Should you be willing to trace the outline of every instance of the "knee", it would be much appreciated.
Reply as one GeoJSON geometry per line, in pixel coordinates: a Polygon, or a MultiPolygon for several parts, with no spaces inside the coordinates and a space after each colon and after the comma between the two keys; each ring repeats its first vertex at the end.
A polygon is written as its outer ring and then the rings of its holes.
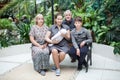
{"type": "Polygon", "coordinates": [[[61,58],[62,57],[65,57],[66,54],[64,53],[60,53],[61,58]]]}
{"type": "Polygon", "coordinates": [[[54,49],[51,50],[53,51],[51,51],[53,55],[54,55],[58,54],[58,50],[54,49]]]}
{"type": "Polygon", "coordinates": [[[70,54],[76,53],[76,49],[73,47],[67,52],[70,54]]]}
{"type": "Polygon", "coordinates": [[[88,51],[88,50],[87,46],[82,46],[84,47],[80,48],[81,53],[87,53],[88,51]]]}

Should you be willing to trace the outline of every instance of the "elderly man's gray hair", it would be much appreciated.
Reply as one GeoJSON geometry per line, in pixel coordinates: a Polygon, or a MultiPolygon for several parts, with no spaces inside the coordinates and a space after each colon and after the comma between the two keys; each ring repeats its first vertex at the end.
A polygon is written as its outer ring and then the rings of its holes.
{"type": "Polygon", "coordinates": [[[71,14],[72,16],[72,12],[70,10],[66,10],[64,13],[64,17],[66,14],[71,14]]]}

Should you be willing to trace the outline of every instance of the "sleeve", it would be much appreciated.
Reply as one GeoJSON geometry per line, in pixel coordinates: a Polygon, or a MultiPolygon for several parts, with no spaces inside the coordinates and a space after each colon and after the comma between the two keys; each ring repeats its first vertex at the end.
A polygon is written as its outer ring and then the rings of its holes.
{"type": "Polygon", "coordinates": [[[73,45],[75,49],[79,48],[74,36],[73,32],[71,32],[71,36],[73,45]]]}
{"type": "Polygon", "coordinates": [[[34,29],[35,31],[34,26],[32,26],[29,33],[29,36],[33,36],[34,38],[35,33],[34,29]]]}
{"type": "Polygon", "coordinates": [[[86,34],[87,40],[85,40],[85,43],[91,43],[92,42],[92,38],[91,34],[89,30],[86,30],[86,34]]]}
{"type": "Polygon", "coordinates": [[[62,24],[62,27],[63,25],[66,30],[70,30],[69,26],[64,24],[62,24]]]}

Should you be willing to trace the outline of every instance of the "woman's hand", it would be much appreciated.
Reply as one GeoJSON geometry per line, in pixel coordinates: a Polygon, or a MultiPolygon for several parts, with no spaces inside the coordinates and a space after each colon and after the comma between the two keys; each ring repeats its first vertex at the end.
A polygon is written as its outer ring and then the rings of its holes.
{"type": "Polygon", "coordinates": [[[61,36],[65,38],[66,36],[66,34],[62,33],[61,32],[61,36]]]}
{"type": "Polygon", "coordinates": [[[76,55],[80,57],[80,49],[76,49],[76,55]]]}
{"type": "Polygon", "coordinates": [[[44,49],[44,45],[39,45],[40,50],[41,49],[44,49]]]}
{"type": "Polygon", "coordinates": [[[58,44],[60,42],[57,40],[52,40],[51,43],[54,44],[58,44]]]}
{"type": "Polygon", "coordinates": [[[43,49],[47,47],[47,43],[43,45],[43,49]]]}

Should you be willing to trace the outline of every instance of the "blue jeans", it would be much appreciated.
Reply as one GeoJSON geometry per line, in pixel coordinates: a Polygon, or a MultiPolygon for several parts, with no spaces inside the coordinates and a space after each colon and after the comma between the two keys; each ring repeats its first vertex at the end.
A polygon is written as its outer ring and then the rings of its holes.
{"type": "Polygon", "coordinates": [[[72,46],[70,49],[69,54],[73,59],[77,59],[78,61],[78,65],[81,65],[86,62],[85,58],[88,51],[88,48],[86,44],[85,46],[81,47],[79,45],[80,53],[80,57],[76,55],[76,49],[72,46]]]}

